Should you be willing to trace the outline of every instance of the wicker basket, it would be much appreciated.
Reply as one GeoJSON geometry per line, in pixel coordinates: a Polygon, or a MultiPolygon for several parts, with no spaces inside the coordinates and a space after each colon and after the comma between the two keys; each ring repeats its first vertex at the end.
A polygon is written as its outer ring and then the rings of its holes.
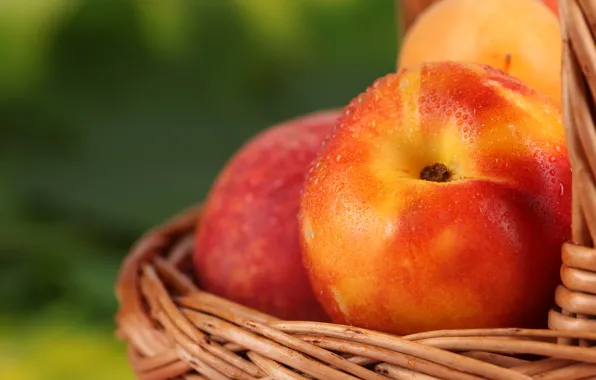
{"type": "Polygon", "coordinates": [[[462,379],[596,379],[596,350],[589,348],[596,337],[596,283],[596,252],[593,247],[592,236],[596,236],[596,187],[593,175],[596,171],[596,130],[592,112],[596,90],[596,46],[594,38],[596,31],[596,0],[560,0],[560,11],[563,39],[563,86],[564,120],[573,170],[573,240],[562,247],[563,266],[561,270],[562,283],[557,290],[554,298],[557,305],[549,314],[549,330],[502,329],[437,331],[402,337],[341,325],[309,322],[284,322],[202,291],[195,284],[190,270],[193,235],[200,209],[193,209],[150,231],[137,243],[123,263],[117,285],[117,293],[121,307],[117,315],[118,335],[128,343],[128,358],[138,379],[306,379],[462,379]]]}
{"type": "Polygon", "coordinates": [[[405,31],[415,22],[417,17],[428,7],[439,0],[396,0],[396,11],[399,11],[397,15],[401,16],[402,26],[403,30],[405,31]]]}

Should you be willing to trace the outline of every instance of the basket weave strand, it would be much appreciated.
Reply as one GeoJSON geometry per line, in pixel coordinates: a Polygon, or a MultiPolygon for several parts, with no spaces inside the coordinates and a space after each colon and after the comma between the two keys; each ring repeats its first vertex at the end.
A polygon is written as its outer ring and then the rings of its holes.
{"type": "Polygon", "coordinates": [[[503,329],[482,329],[434,331],[400,337],[354,327],[327,323],[283,321],[200,290],[191,272],[194,228],[200,217],[200,207],[190,209],[146,233],[133,247],[123,262],[116,286],[116,292],[120,305],[116,319],[119,337],[127,343],[128,360],[137,378],[144,380],[183,379],[332,379],[439,379],[462,380],[493,379],[534,379],[553,380],[596,379],[596,350],[589,348],[596,339],[596,263],[593,239],[596,235],[596,131],[593,113],[596,90],[596,46],[594,39],[596,28],[596,0],[561,0],[559,4],[563,43],[563,115],[569,152],[573,170],[573,223],[572,240],[562,246],[561,284],[553,297],[557,307],[549,312],[549,330],[503,329]]]}
{"type": "MultiPolygon", "coordinates": [[[[549,328],[556,329],[596,332],[596,321],[591,318],[596,315],[596,252],[593,247],[593,239],[596,235],[596,189],[594,179],[596,171],[596,129],[594,125],[593,107],[596,90],[596,80],[594,76],[596,65],[596,46],[594,39],[596,28],[596,1],[578,0],[576,1],[560,1],[560,15],[563,44],[562,79],[563,115],[569,154],[573,170],[573,208],[572,241],[563,245],[562,252],[561,284],[555,292],[555,301],[560,310],[552,310],[549,315],[549,328]]],[[[589,341],[580,339],[579,346],[590,346],[589,341]]],[[[573,342],[567,339],[561,339],[559,343],[568,344],[573,342]]]]}
{"type": "Polygon", "coordinates": [[[193,378],[182,376],[193,373],[211,379],[254,379],[267,377],[300,379],[309,376],[324,379],[349,379],[410,378],[415,374],[424,374],[429,379],[528,379],[538,375],[546,379],[578,379],[596,375],[596,350],[556,344],[555,338],[596,340],[596,333],[587,331],[526,330],[519,329],[462,330],[428,332],[399,338],[394,336],[347,326],[309,322],[284,322],[200,290],[190,280],[187,273],[192,247],[187,236],[192,236],[199,212],[195,209],[148,233],[131,252],[123,267],[121,280],[129,269],[138,274],[118,283],[121,302],[134,294],[138,302],[123,302],[118,317],[120,336],[129,342],[129,360],[139,379],[193,378]],[[513,357],[512,353],[541,355],[547,359],[534,361],[513,357]]]}

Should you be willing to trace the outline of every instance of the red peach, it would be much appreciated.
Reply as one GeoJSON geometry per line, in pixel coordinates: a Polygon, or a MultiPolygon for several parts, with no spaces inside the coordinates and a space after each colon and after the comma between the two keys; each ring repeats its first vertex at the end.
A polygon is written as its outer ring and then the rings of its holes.
{"type": "Polygon", "coordinates": [[[341,114],[341,110],[326,110],[310,114],[272,126],[247,142],[229,161],[216,180],[207,198],[198,228],[194,266],[199,282],[203,289],[241,304],[283,319],[323,321],[329,320],[315,299],[303,266],[301,257],[297,216],[303,183],[310,163],[314,160],[325,139],[333,130],[336,120],[341,114]]]}
{"type": "Polygon", "coordinates": [[[571,176],[560,112],[548,99],[512,76],[488,66],[471,63],[437,62],[402,69],[379,80],[347,107],[337,129],[327,142],[306,181],[300,212],[300,223],[304,262],[316,295],[333,322],[400,334],[453,328],[544,327],[559,279],[561,244],[570,237],[571,176]]]}

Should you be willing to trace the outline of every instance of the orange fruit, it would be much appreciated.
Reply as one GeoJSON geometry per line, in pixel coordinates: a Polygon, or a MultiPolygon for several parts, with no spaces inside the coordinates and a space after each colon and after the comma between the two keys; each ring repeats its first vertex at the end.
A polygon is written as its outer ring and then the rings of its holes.
{"type": "Polygon", "coordinates": [[[503,70],[521,80],[531,87],[549,97],[559,107],[561,102],[561,81],[560,77],[562,44],[558,19],[552,11],[542,1],[530,0],[442,0],[428,7],[408,30],[398,57],[398,68],[415,65],[425,62],[453,60],[485,64],[503,70]]]}

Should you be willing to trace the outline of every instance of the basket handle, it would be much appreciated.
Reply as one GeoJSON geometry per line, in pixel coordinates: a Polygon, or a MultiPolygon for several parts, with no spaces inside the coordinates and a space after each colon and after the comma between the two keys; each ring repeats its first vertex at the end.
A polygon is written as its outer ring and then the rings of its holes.
{"type": "MultiPolygon", "coordinates": [[[[594,97],[596,93],[596,79],[594,75],[596,68],[596,2],[583,0],[559,0],[559,15],[562,39],[562,81],[563,119],[572,171],[572,240],[562,246],[561,285],[556,289],[555,302],[561,311],[554,309],[549,313],[549,327],[553,329],[596,332],[596,253],[593,242],[596,235],[596,184],[594,179],[596,171],[596,133],[594,113],[594,97]]],[[[588,341],[579,341],[579,345],[588,346],[588,341]]],[[[570,340],[559,340],[563,344],[570,344],[570,340]]]]}

